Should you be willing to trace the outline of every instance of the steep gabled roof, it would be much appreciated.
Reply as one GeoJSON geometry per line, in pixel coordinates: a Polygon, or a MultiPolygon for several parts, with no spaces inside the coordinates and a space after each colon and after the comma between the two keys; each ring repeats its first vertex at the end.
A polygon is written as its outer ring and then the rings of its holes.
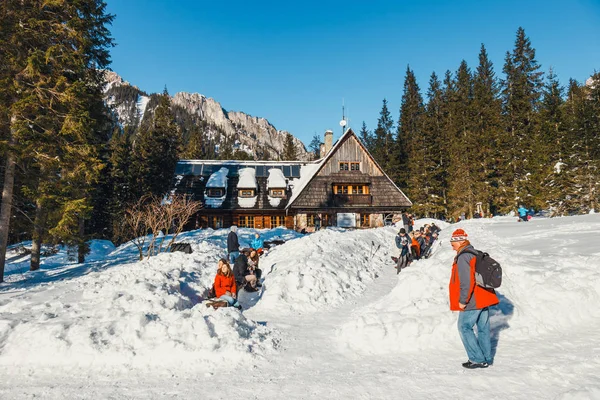
{"type": "MultiPolygon", "coordinates": [[[[403,192],[389,177],[354,133],[352,129],[348,129],[336,142],[332,148],[323,159],[316,161],[311,165],[315,168],[307,176],[300,179],[300,185],[298,188],[294,188],[293,194],[286,207],[286,210],[290,208],[298,198],[310,184],[319,173],[323,167],[335,153],[343,143],[351,137],[354,137],[361,148],[368,156],[389,182],[393,185],[396,190],[402,194],[411,205],[413,204],[403,192]]],[[[308,165],[304,167],[305,169],[308,165]]]]}

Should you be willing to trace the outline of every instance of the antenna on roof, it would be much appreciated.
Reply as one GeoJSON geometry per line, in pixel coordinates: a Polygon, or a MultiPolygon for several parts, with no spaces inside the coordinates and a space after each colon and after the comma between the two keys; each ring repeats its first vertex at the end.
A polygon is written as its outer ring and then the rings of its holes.
{"type": "Polygon", "coordinates": [[[342,135],[344,134],[344,130],[347,123],[345,116],[345,106],[344,97],[342,100],[342,119],[339,124],[342,128],[342,135]]]}

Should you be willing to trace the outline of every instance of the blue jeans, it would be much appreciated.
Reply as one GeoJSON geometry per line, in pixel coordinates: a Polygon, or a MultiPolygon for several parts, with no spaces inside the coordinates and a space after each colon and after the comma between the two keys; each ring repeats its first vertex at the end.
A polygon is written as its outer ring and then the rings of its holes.
{"type": "Polygon", "coordinates": [[[239,251],[229,252],[229,260],[231,265],[233,265],[236,259],[240,256],[240,252],[239,251]]]}
{"type": "Polygon", "coordinates": [[[458,328],[461,339],[467,353],[469,360],[474,363],[492,363],[490,330],[489,317],[489,312],[488,308],[464,311],[459,313],[458,324],[458,328]],[[477,335],[476,337],[473,327],[477,325],[477,335]]]}
{"type": "Polygon", "coordinates": [[[219,299],[224,300],[228,302],[229,306],[239,306],[239,304],[237,300],[230,296],[227,295],[223,295],[219,297],[219,299]]]}

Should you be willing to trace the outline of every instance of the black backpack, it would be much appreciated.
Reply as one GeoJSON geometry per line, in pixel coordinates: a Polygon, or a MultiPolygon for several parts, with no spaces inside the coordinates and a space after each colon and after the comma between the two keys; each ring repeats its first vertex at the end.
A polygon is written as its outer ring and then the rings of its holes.
{"type": "Polygon", "coordinates": [[[478,250],[470,250],[466,249],[461,253],[469,253],[475,255],[476,257],[475,276],[477,285],[487,289],[495,289],[501,287],[502,277],[502,269],[499,263],[489,256],[489,254],[478,250]]]}

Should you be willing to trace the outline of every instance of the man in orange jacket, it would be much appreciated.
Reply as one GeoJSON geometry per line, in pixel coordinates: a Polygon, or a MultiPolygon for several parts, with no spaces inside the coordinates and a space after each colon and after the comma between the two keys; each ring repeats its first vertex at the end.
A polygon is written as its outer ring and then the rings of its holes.
{"type": "Polygon", "coordinates": [[[451,311],[459,311],[458,328],[461,339],[469,358],[468,362],[462,363],[463,367],[470,369],[479,368],[487,368],[492,362],[489,317],[489,307],[498,304],[498,299],[493,289],[486,289],[476,284],[475,272],[476,256],[463,250],[474,250],[467,238],[468,236],[463,229],[458,229],[453,232],[450,240],[452,248],[457,252],[452,268],[452,272],[449,287],[450,307],[451,311]],[[473,328],[477,324],[477,337],[473,328]]]}

